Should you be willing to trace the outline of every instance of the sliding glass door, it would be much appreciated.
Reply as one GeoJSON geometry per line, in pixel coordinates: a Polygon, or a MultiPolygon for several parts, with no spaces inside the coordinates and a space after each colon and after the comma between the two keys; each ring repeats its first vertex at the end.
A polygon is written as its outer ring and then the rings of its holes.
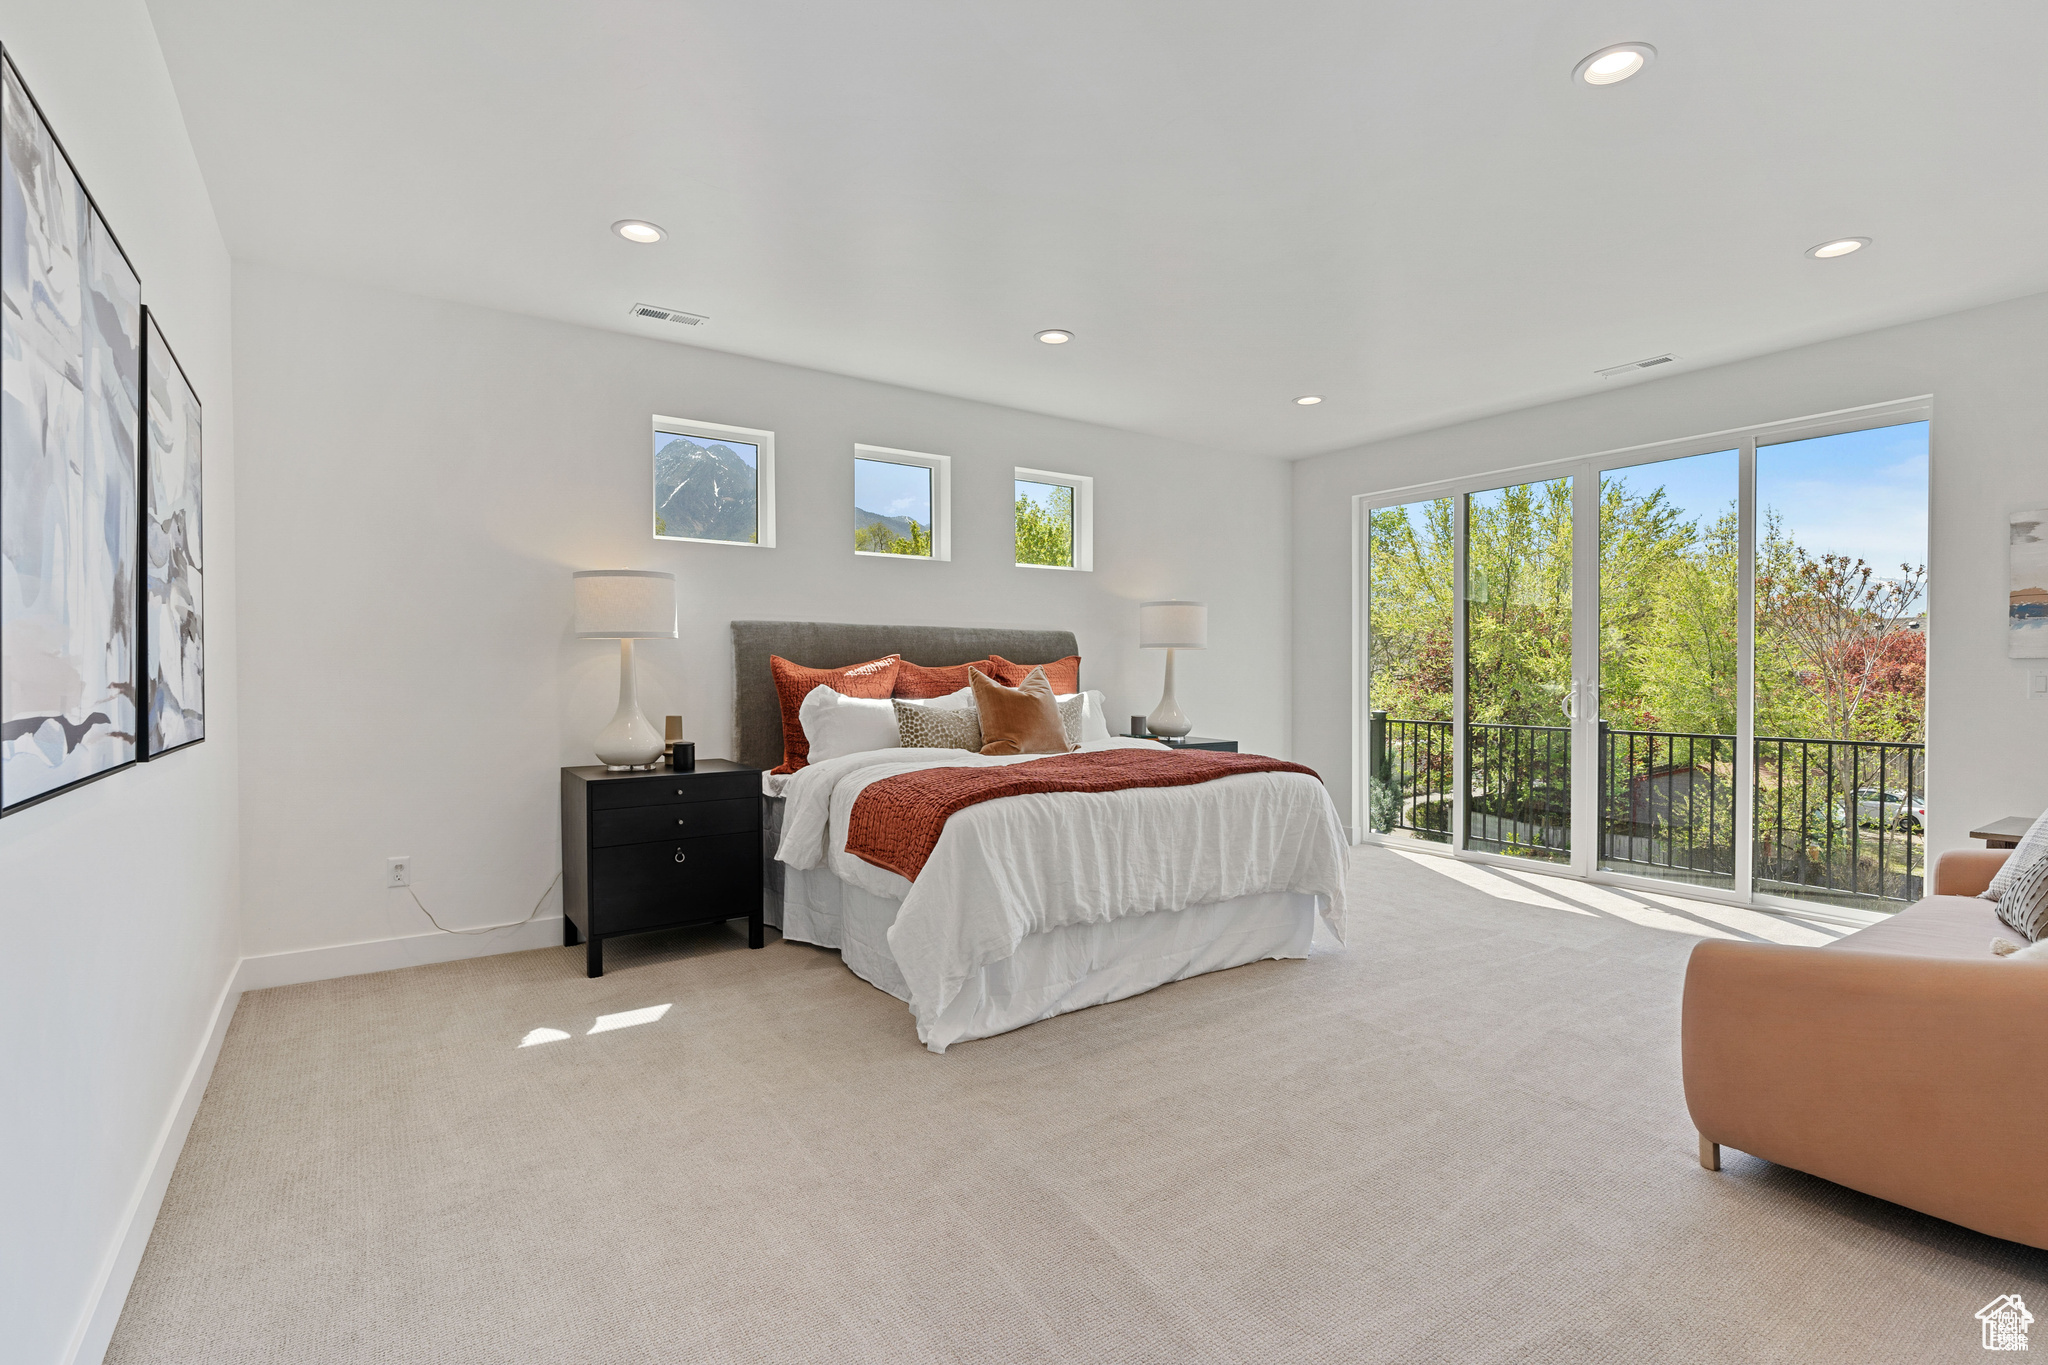
{"type": "Polygon", "coordinates": [[[1732,449],[1602,470],[1600,503],[1597,787],[1599,792],[1598,868],[1732,890],[1741,831],[1737,821],[1740,537],[1739,498],[1741,450],[1732,449]]]}
{"type": "Polygon", "coordinates": [[[1572,861],[1574,658],[1573,477],[1487,489],[1466,495],[1466,552],[1463,559],[1463,712],[1465,766],[1463,848],[1563,865],[1572,861]]]}
{"type": "Polygon", "coordinates": [[[1370,837],[1438,845],[1461,857],[1539,865],[1607,880],[1682,883],[1703,895],[1892,910],[1920,895],[1924,817],[1925,506],[1928,426],[1923,402],[1531,468],[1526,475],[1417,489],[1409,497],[1361,501],[1362,634],[1359,797],[1370,837]]]}

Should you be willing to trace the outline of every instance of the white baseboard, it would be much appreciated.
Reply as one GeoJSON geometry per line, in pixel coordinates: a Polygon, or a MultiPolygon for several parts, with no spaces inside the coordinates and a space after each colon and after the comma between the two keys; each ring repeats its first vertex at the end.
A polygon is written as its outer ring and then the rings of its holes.
{"type": "Polygon", "coordinates": [[[217,1001],[209,1029],[187,1073],[174,1106],[163,1127],[133,1195],[120,1234],[103,1263],[92,1294],[63,1359],[64,1365],[101,1365],[174,1171],[239,1001],[238,970],[231,974],[217,1001]]]}
{"type": "Polygon", "coordinates": [[[131,1201],[120,1237],[108,1253],[62,1365],[101,1365],[168,1187],[242,993],[247,991],[562,944],[560,915],[481,934],[430,933],[239,959],[218,999],[207,1035],[187,1072],[176,1103],[161,1132],[131,1201]]]}
{"type": "Polygon", "coordinates": [[[408,967],[562,945],[562,916],[555,915],[480,934],[464,934],[435,932],[242,958],[233,987],[238,991],[258,990],[408,967]]]}

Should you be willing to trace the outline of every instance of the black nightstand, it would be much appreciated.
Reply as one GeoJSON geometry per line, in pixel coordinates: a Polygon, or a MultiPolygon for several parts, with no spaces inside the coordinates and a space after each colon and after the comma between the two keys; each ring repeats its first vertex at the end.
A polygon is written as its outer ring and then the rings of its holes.
{"type": "Polygon", "coordinates": [[[1200,737],[1191,735],[1180,739],[1169,739],[1153,735],[1139,736],[1119,735],[1123,738],[1151,739],[1169,748],[1207,750],[1221,752],[1238,752],[1238,742],[1233,740],[1200,737]]]}
{"type": "Polygon", "coordinates": [[[750,949],[763,947],[761,770],[724,760],[700,760],[693,771],[613,772],[599,765],[561,769],[564,944],[587,943],[588,976],[602,975],[602,941],[619,935],[747,917],[750,949]]]}

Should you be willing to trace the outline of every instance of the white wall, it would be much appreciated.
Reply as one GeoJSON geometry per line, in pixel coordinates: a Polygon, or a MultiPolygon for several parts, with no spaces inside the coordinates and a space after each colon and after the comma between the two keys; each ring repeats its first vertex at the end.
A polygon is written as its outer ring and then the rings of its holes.
{"type": "Polygon", "coordinates": [[[1199,730],[1279,754],[1287,738],[1287,468],[1140,436],[725,354],[237,264],[236,323],[245,567],[244,832],[248,953],[272,954],[432,932],[407,895],[381,887],[386,857],[412,854],[417,894],[444,924],[475,927],[525,916],[558,867],[558,767],[593,761],[588,744],[617,704],[617,645],[571,638],[573,569],[653,567],[678,574],[682,638],[641,644],[642,704],[649,715],[682,714],[704,757],[731,754],[731,620],[753,618],[1071,628],[1079,635],[1085,684],[1107,690],[1112,718],[1149,710],[1158,698],[1163,655],[1136,649],[1136,603],[1172,595],[1211,603],[1211,649],[1182,656],[1179,695],[1199,730]],[[779,546],[773,549],[658,542],[650,536],[650,416],[661,413],[777,432],[779,546]],[[952,456],[955,528],[951,563],[856,558],[851,549],[852,448],[856,441],[952,456]],[[1012,561],[1012,471],[1018,464],[1095,476],[1095,572],[1018,569],[1012,561]]]}
{"type": "Polygon", "coordinates": [[[1295,757],[1322,770],[1342,805],[1349,806],[1352,757],[1352,495],[1931,393],[1928,847],[1962,847],[1973,822],[2048,807],[2048,702],[2025,698],[2025,673],[2048,668],[2048,661],[2006,659],[2007,514],[2048,503],[2048,393],[2039,379],[2048,354],[2048,296],[2036,296],[1627,387],[1300,461],[1293,466],[1295,757]]]}
{"type": "Polygon", "coordinates": [[[0,820],[0,948],[8,965],[0,1002],[0,1170],[0,1358],[38,1362],[98,1356],[141,1243],[128,1245],[126,1270],[115,1255],[139,1207],[144,1229],[160,1192],[143,1189],[238,955],[237,876],[234,474],[230,335],[231,268],[142,0],[0,0],[0,35],[138,269],[145,293],[205,404],[206,468],[204,523],[209,739],[194,748],[101,780],[0,820]],[[84,1319],[105,1284],[113,1285],[106,1313],[88,1335],[84,1319]]]}

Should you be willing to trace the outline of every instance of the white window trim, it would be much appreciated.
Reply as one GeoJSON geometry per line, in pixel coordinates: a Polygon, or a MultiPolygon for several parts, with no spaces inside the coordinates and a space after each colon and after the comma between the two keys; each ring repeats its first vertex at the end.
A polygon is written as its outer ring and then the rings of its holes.
{"type": "Polygon", "coordinates": [[[951,560],[951,457],[856,443],[854,447],[855,458],[927,468],[932,471],[932,553],[927,556],[904,555],[854,550],[858,557],[915,562],[942,562],[951,560]]]}
{"type": "Polygon", "coordinates": [[[736,441],[757,446],[757,536],[754,543],[654,533],[656,510],[653,504],[652,448],[648,451],[650,478],[650,532],[659,540],[757,548],[775,548],[776,520],[774,432],[656,415],[652,419],[652,434],[683,436],[715,441],[736,441]]]}
{"type": "MultiPolygon", "coordinates": [[[[1092,572],[1093,566],[1093,536],[1094,498],[1092,477],[1030,468],[1016,467],[1013,480],[1069,486],[1074,490],[1075,498],[1073,543],[1074,563],[1068,566],[1028,564],[1015,564],[1017,568],[1062,571],[1092,572]]],[[[1013,481],[1012,500],[1015,495],[1013,481]]],[[[1015,551],[1013,538],[1013,563],[1015,551]]]]}

